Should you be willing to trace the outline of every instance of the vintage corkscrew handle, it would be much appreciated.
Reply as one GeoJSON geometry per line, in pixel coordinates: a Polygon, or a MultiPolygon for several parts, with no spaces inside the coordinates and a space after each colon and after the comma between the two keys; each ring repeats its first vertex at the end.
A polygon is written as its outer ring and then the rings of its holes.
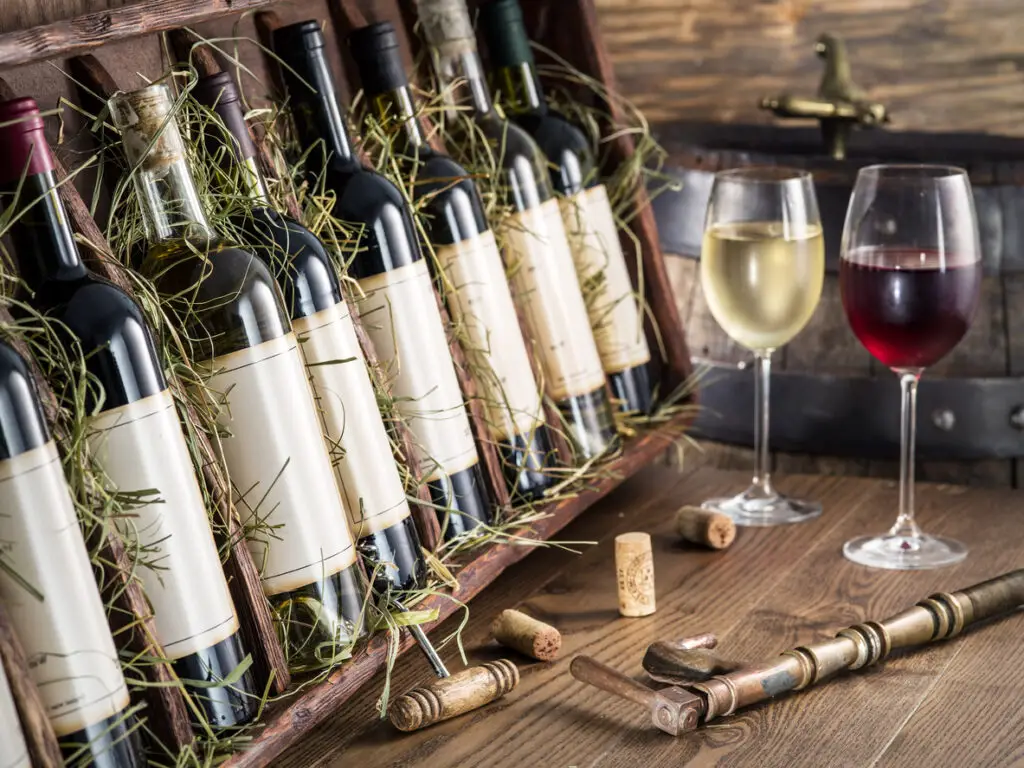
{"type": "Polygon", "coordinates": [[[463,670],[410,691],[397,699],[390,708],[390,721],[398,729],[404,731],[414,731],[458,716],[481,707],[500,698],[517,686],[520,678],[518,668],[508,660],[501,659],[463,670]]]}

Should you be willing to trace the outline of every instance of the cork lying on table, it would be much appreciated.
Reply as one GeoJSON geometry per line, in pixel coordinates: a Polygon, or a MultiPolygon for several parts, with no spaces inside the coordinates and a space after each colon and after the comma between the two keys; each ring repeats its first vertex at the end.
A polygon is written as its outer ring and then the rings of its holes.
{"type": "Polygon", "coordinates": [[[556,628],[514,609],[503,610],[492,624],[491,634],[498,642],[527,656],[542,661],[550,661],[556,658],[560,652],[562,639],[560,633],[556,628]]]}
{"type": "Polygon", "coordinates": [[[722,513],[693,506],[683,506],[676,512],[675,525],[678,534],[685,540],[715,549],[724,549],[730,546],[736,538],[736,526],[732,518],[722,513]]]}

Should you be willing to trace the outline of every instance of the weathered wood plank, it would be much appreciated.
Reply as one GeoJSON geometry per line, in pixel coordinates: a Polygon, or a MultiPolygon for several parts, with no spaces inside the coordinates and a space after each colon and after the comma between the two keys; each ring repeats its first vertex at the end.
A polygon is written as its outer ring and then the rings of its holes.
{"type": "Polygon", "coordinates": [[[847,39],[856,81],[891,109],[894,129],[943,130],[982,130],[1021,136],[1019,64],[1024,58],[1024,40],[1015,32],[1020,22],[1019,5],[1013,0],[945,0],[812,0],[750,4],[741,0],[597,0],[603,33],[622,88],[655,124],[694,119],[733,122],[769,122],[773,119],[756,107],[762,95],[784,91],[814,94],[820,75],[820,61],[814,56],[813,43],[819,33],[829,32],[847,39]]]}
{"type": "MultiPolygon", "coordinates": [[[[476,600],[463,639],[473,663],[510,654],[488,639],[489,621],[503,608],[521,604],[563,633],[563,656],[545,665],[512,655],[522,670],[520,688],[487,708],[418,733],[399,734],[372,713],[381,677],[280,761],[280,766],[409,765],[640,765],[661,766],[730,764],[774,766],[867,765],[897,738],[909,712],[929,713],[930,695],[943,695],[945,704],[934,709],[935,726],[919,737],[935,742],[924,754],[901,750],[891,763],[919,768],[941,764],[1010,765],[1017,751],[1013,725],[1022,699],[1019,686],[993,684],[1000,678],[981,676],[978,689],[972,674],[988,657],[968,653],[972,643],[1005,643],[1008,654],[1024,620],[1017,615],[958,639],[894,659],[881,668],[854,674],[718,722],[698,733],[675,740],[656,731],[640,708],[584,687],[569,676],[567,663],[576,652],[592,655],[631,675],[641,673],[639,661],[648,642],[713,630],[720,636],[722,654],[747,660],[767,656],[804,641],[826,637],[853,622],[886,616],[939,589],[956,589],[1020,564],[1016,551],[1001,544],[1017,530],[1009,492],[922,486],[921,507],[943,532],[962,537],[973,547],[967,562],[953,568],[922,572],[870,571],[841,559],[840,546],[847,537],[885,526],[896,494],[892,484],[856,479],[792,478],[795,492],[822,499],[827,510],[820,520],[797,526],[742,531],[733,547],[721,554],[679,545],[671,533],[671,513],[677,506],[739,483],[742,475],[702,470],[683,477],[652,468],[625,484],[620,491],[564,531],[562,538],[598,540],[579,557],[550,549],[509,570],[476,600]],[[644,619],[622,619],[616,612],[612,543],[616,532],[647,529],[653,535],[658,612],[644,619]],[[963,700],[974,701],[982,690],[992,693],[990,708],[975,707],[978,716],[1007,723],[983,727],[974,743],[989,740],[984,760],[970,761],[967,748],[955,753],[965,758],[949,763],[939,758],[945,745],[963,738],[963,700]],[[1014,711],[1008,717],[993,716],[992,707],[1014,711]]],[[[430,673],[422,660],[397,667],[391,682],[396,694],[423,681],[430,673]]],[[[449,646],[444,655],[456,667],[457,651],[449,646]]],[[[436,635],[455,628],[451,620],[436,635]]]]}

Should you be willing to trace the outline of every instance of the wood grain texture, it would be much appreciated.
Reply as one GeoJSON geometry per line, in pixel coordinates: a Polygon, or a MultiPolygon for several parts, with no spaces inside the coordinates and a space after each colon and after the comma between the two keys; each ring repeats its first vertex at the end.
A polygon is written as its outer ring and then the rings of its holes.
{"type": "MultiPolygon", "coordinates": [[[[503,608],[519,603],[561,630],[564,650],[560,661],[548,664],[520,662],[522,681],[516,691],[483,710],[418,733],[399,735],[371,712],[379,687],[369,685],[348,709],[323,724],[275,765],[285,768],[313,765],[331,768],[362,763],[377,765],[484,765],[513,768],[524,765],[645,766],[656,768],[684,765],[841,766],[893,765],[928,768],[938,765],[1009,766],[1020,758],[1019,712],[1024,701],[1012,653],[1024,623],[1018,614],[933,646],[721,720],[699,732],[675,739],[653,729],[643,709],[583,687],[568,675],[568,662],[582,652],[631,675],[640,675],[643,651],[650,642],[714,631],[723,656],[756,661],[808,640],[828,637],[851,623],[886,616],[940,589],[956,589],[1021,565],[1021,555],[1005,541],[1018,526],[1013,492],[926,485],[918,493],[922,509],[937,530],[964,539],[972,548],[968,560],[953,568],[924,572],[871,571],[842,559],[839,546],[850,536],[886,527],[897,497],[893,483],[851,478],[791,478],[795,491],[822,501],[827,512],[813,523],[770,529],[742,529],[733,548],[720,553],[680,545],[672,533],[671,511],[680,504],[740,485],[747,475],[706,470],[683,475],[650,467],[562,533],[565,539],[598,541],[580,555],[548,550],[509,570],[477,599],[463,638],[471,665],[504,652],[489,641],[489,623],[503,608]],[[660,611],[645,619],[617,619],[612,544],[617,532],[636,529],[652,532],[660,611]]],[[[429,673],[419,665],[399,665],[391,683],[402,691],[429,673]]],[[[449,647],[446,660],[457,667],[457,650],[449,647]]]]}
{"type": "Polygon", "coordinates": [[[1013,0],[943,0],[783,0],[752,4],[738,0],[597,0],[602,30],[622,88],[655,124],[696,119],[730,122],[771,122],[773,118],[756,107],[761,96],[782,91],[813,95],[820,77],[820,61],[813,55],[813,41],[824,31],[846,38],[856,82],[891,110],[892,130],[915,129],[930,131],[980,130],[1017,135],[1024,133],[1019,117],[1024,103],[1020,88],[1019,64],[1024,58],[1024,42],[1016,32],[1020,22],[1020,6],[1013,0]]]}
{"type": "MultiPolygon", "coordinates": [[[[535,547],[525,542],[550,539],[568,523],[650,462],[670,445],[687,423],[684,416],[656,431],[650,432],[627,444],[622,456],[608,466],[609,472],[574,497],[547,506],[549,515],[516,535],[516,543],[491,546],[474,559],[457,568],[458,586],[451,595],[434,595],[415,607],[422,610],[438,609],[439,621],[423,626],[426,631],[458,611],[459,605],[476,596],[502,572],[528,555],[535,547]]],[[[303,743],[308,732],[339,709],[386,664],[387,639],[378,634],[348,662],[320,684],[307,690],[301,698],[286,701],[264,718],[265,727],[248,750],[233,757],[227,764],[235,768],[276,765],[279,756],[303,743]]],[[[403,633],[400,643],[400,653],[414,645],[410,635],[403,633]]]]}
{"type": "Polygon", "coordinates": [[[32,765],[36,768],[59,768],[63,763],[57,739],[39,692],[32,680],[24,650],[12,627],[9,615],[4,605],[0,602],[0,665],[5,674],[17,710],[22,732],[32,765]]]}

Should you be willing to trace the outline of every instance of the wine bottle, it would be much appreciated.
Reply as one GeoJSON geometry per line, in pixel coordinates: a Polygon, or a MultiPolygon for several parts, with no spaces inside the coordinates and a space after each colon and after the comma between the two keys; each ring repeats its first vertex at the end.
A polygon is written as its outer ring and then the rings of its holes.
{"type": "Polygon", "coordinates": [[[416,443],[419,474],[426,480],[448,539],[490,521],[490,503],[468,417],[449,348],[428,269],[419,247],[412,216],[400,190],[382,176],[364,167],[354,152],[337,99],[333,77],[325,55],[323,35],[317,22],[309,21],[279,28],[273,35],[274,50],[287,66],[281,68],[294,112],[301,145],[309,151],[305,167],[312,178],[321,173],[327,189],[335,193],[333,216],[358,228],[359,248],[349,269],[363,293],[356,306],[386,373],[391,377],[395,407],[408,426],[416,443]]]}
{"type": "Polygon", "coordinates": [[[185,157],[185,148],[172,112],[173,101],[166,85],[159,84],[113,96],[108,105],[130,163],[150,246],[141,270],[153,278],[164,307],[191,341],[193,362],[204,378],[203,394],[209,399],[222,432],[219,447],[230,476],[234,501],[247,532],[248,545],[261,572],[262,586],[281,617],[297,657],[322,657],[362,633],[363,585],[342,499],[334,478],[301,355],[277,285],[266,266],[249,251],[220,242],[211,231],[185,157]]]}
{"type": "Polygon", "coordinates": [[[495,112],[479,59],[469,14],[464,0],[418,0],[418,13],[431,53],[439,89],[448,103],[449,148],[471,145],[474,130],[485,137],[502,172],[499,188],[506,204],[515,212],[501,223],[507,270],[512,276],[513,295],[525,317],[541,363],[547,394],[557,403],[579,458],[591,459],[614,443],[616,430],[601,362],[576,274],[559,203],[553,196],[546,169],[548,160],[527,133],[495,112]],[[463,126],[467,113],[475,124],[473,128],[463,126]]]}
{"type": "Polygon", "coordinates": [[[0,768],[31,768],[31,763],[26,742],[20,726],[19,718],[15,701],[2,665],[0,665],[0,768]]]}
{"type": "Polygon", "coordinates": [[[86,758],[101,768],[135,768],[145,764],[135,716],[126,711],[131,702],[55,443],[50,437],[26,362],[6,343],[0,342],[0,455],[0,547],[5,567],[0,568],[0,595],[27,656],[30,674],[38,690],[65,757],[86,758]]]}
{"type": "Polygon", "coordinates": [[[465,169],[429,145],[417,116],[396,33],[389,21],[355,30],[349,40],[370,108],[376,112],[394,142],[392,157],[398,163],[402,176],[412,181],[412,199],[422,205],[424,225],[448,289],[448,304],[454,321],[463,327],[468,340],[464,345],[473,372],[482,389],[489,430],[499,448],[514,498],[538,499],[553,480],[544,470],[553,464],[554,453],[543,415],[540,389],[533,374],[494,235],[486,220],[479,190],[465,169]]]}
{"type": "Polygon", "coordinates": [[[236,177],[253,206],[235,217],[235,224],[246,235],[246,243],[271,269],[282,288],[316,398],[324,433],[360,551],[379,566],[380,585],[406,590],[420,586],[426,573],[420,543],[391,445],[377,406],[376,397],[331,257],[323,243],[304,226],[272,208],[236,88],[230,73],[223,72],[199,79],[191,94],[220,118],[208,123],[207,138],[222,165],[234,166],[236,177]]]}
{"type": "Polygon", "coordinates": [[[506,113],[536,141],[549,160],[551,182],[558,195],[580,282],[584,287],[590,321],[605,372],[613,394],[624,411],[648,412],[651,406],[650,353],[606,188],[600,181],[592,148],[583,131],[548,105],[542,89],[518,0],[491,0],[480,8],[479,26],[488,48],[496,86],[502,96],[506,113]]]}
{"type": "Polygon", "coordinates": [[[71,333],[64,341],[80,344],[89,371],[98,381],[103,392],[89,391],[88,410],[97,414],[89,422],[88,445],[113,491],[131,495],[146,490],[150,495],[125,499],[126,514],[115,521],[133,551],[154,567],[140,566],[136,570],[153,609],[157,638],[190,694],[202,707],[207,721],[215,727],[240,725],[254,718],[259,697],[252,674],[247,673],[231,685],[211,686],[231,674],[246,659],[238,622],[180,421],[149,329],[139,307],[122,290],[85,269],[56,189],[52,158],[35,101],[26,98],[0,102],[0,151],[8,161],[0,175],[0,190],[6,208],[19,211],[9,230],[22,280],[29,290],[28,304],[58,321],[71,333]]]}

